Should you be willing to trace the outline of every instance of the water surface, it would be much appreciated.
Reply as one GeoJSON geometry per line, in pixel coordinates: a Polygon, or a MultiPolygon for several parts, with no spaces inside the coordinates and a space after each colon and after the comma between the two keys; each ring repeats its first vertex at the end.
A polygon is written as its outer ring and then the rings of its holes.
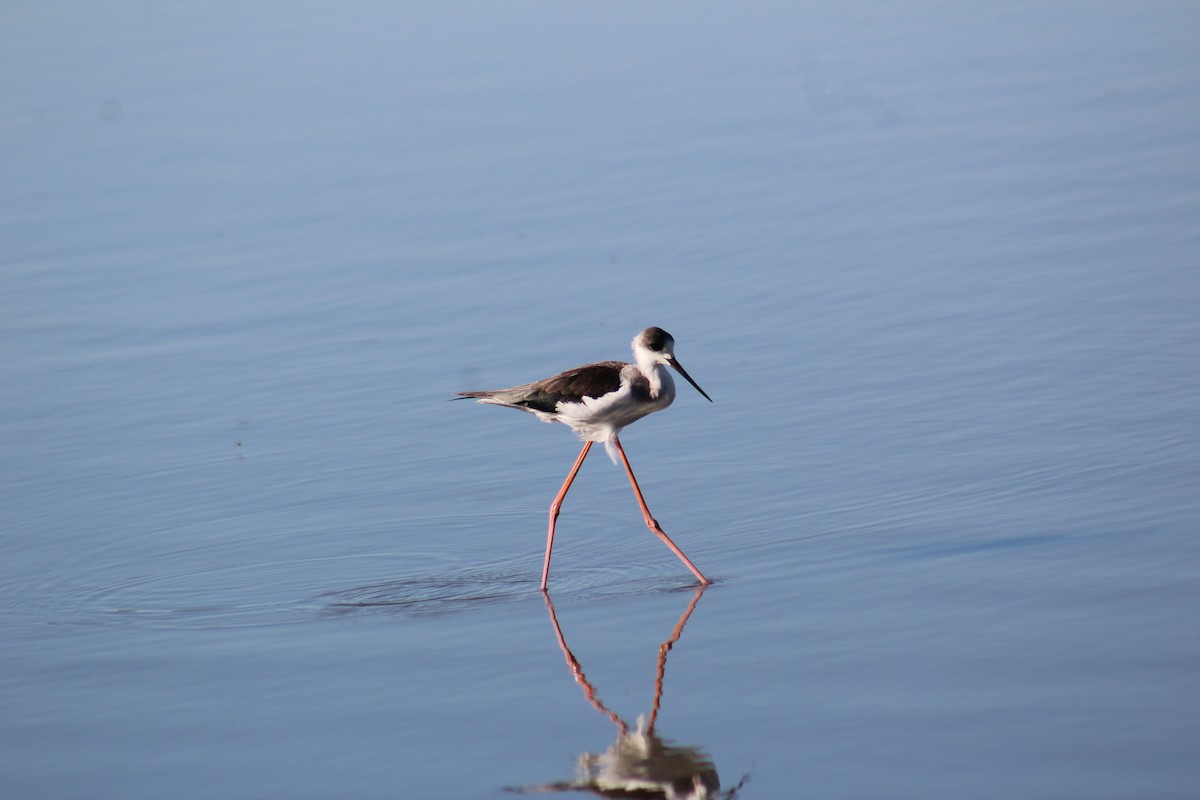
{"type": "Polygon", "coordinates": [[[1188,4],[784,5],[453,4],[434,7],[113,3],[9,8],[0,27],[0,229],[5,287],[0,293],[0,640],[0,793],[7,797],[505,797],[505,788],[586,789],[588,772],[652,720],[655,740],[740,797],[1186,798],[1200,785],[1196,617],[1200,599],[1200,371],[1200,231],[1200,17],[1188,4]],[[623,439],[656,518],[715,584],[697,599],[686,571],[644,528],[623,475],[598,453],[586,462],[560,519],[549,606],[536,589],[547,506],[578,448],[565,429],[503,410],[446,401],[456,390],[522,383],[587,361],[626,357],[630,338],[649,324],[665,327],[713,405],[682,384],[675,406],[630,428],[623,439]]]}

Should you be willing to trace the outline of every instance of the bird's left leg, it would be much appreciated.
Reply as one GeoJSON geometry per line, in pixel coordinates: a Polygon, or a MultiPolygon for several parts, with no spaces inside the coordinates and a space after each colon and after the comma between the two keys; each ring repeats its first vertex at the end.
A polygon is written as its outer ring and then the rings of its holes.
{"type": "Polygon", "coordinates": [[[559,515],[561,505],[581,466],[594,442],[586,441],[572,468],[550,507],[549,512],[549,520],[547,541],[540,587],[544,594],[547,590],[550,564],[555,532],[556,521],[559,515]]]}

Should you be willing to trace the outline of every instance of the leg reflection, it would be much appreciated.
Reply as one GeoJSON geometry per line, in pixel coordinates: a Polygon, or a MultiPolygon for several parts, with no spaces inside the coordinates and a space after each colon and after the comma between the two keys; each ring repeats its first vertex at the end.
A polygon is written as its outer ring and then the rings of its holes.
{"type": "Polygon", "coordinates": [[[617,739],[604,753],[583,753],[578,760],[579,777],[575,780],[533,786],[515,787],[509,790],[524,793],[586,791],[608,798],[653,797],[701,800],[733,800],[745,780],[722,793],[718,773],[709,756],[700,748],[673,744],[657,736],[655,729],[663,695],[667,655],[679,640],[704,591],[703,585],[697,590],[666,640],[659,646],[651,710],[648,717],[640,716],[634,729],[602,702],[567,643],[549,593],[544,596],[557,641],[573,677],[590,705],[618,727],[617,739]]]}

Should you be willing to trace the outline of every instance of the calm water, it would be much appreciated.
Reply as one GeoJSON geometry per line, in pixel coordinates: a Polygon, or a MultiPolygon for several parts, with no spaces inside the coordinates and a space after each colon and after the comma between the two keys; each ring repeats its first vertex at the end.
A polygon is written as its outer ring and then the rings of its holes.
{"type": "Polygon", "coordinates": [[[497,798],[508,787],[571,796],[630,766],[643,746],[695,783],[750,798],[1187,798],[1200,790],[1200,313],[1200,12],[1190,3],[841,4],[836,7],[627,4],[146,4],[13,5],[0,13],[0,238],[5,287],[0,292],[0,796],[18,798],[497,798]],[[681,384],[676,406],[629,429],[623,439],[657,519],[717,585],[698,596],[677,561],[645,531],[622,473],[598,453],[586,463],[561,516],[549,605],[536,590],[547,506],[578,448],[567,430],[504,410],[445,401],[455,390],[521,383],[586,361],[626,357],[632,335],[651,324],[673,332],[681,359],[715,404],[681,384]]]}

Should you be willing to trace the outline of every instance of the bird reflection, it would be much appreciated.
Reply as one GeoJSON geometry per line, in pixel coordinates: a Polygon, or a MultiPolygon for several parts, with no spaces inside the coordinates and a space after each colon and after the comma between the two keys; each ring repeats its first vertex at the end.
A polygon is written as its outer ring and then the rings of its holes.
{"type": "Polygon", "coordinates": [[[709,756],[700,748],[669,743],[657,735],[655,728],[661,703],[667,656],[681,634],[705,590],[702,585],[697,590],[667,639],[659,648],[652,706],[648,715],[639,716],[634,728],[603,703],[566,641],[549,595],[545,595],[545,601],[558,642],[572,675],[590,704],[618,728],[617,740],[603,753],[585,753],[578,758],[578,779],[540,785],[509,788],[514,793],[535,793],[585,791],[604,798],[638,798],[670,800],[733,800],[746,779],[722,795],[718,773],[709,756]]]}

